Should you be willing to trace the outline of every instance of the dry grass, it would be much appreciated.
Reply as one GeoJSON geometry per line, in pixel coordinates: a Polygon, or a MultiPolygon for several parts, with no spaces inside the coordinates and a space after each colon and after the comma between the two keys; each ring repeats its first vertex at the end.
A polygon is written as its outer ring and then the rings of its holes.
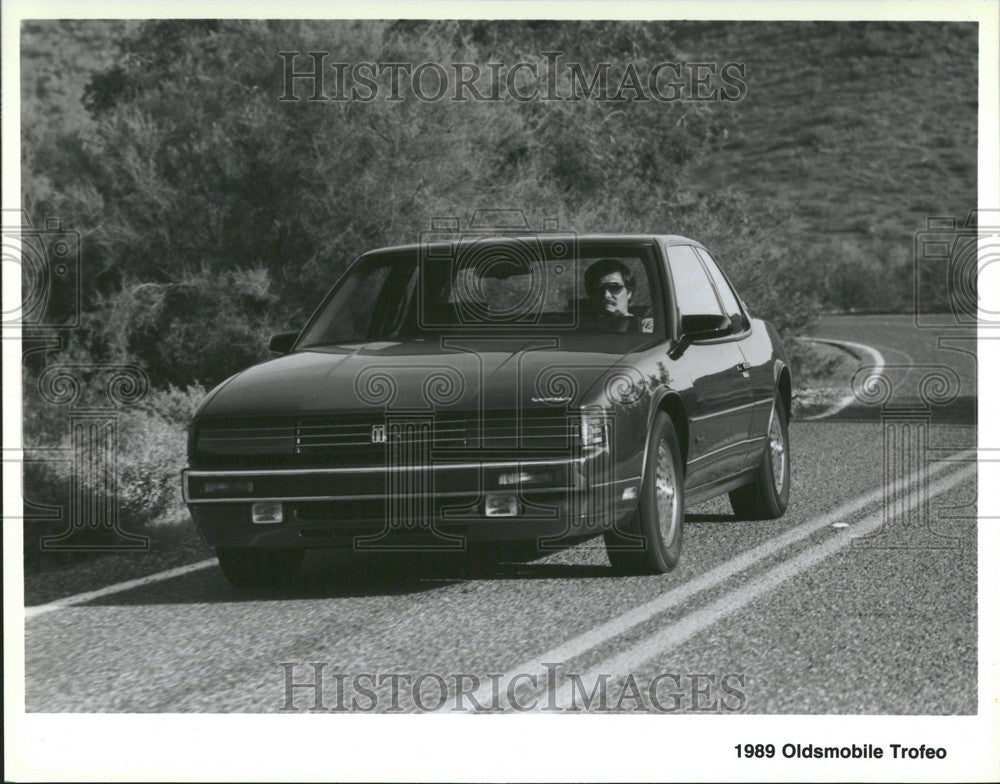
{"type": "MultiPolygon", "coordinates": [[[[839,278],[838,260],[844,247],[850,255],[868,257],[874,270],[900,256],[910,259],[914,233],[925,226],[927,216],[952,215],[963,217],[977,204],[977,28],[971,24],[850,24],[738,23],[722,26],[680,27],[682,45],[702,58],[746,63],[749,95],[737,108],[739,133],[724,143],[719,153],[696,165],[694,181],[707,192],[734,186],[787,218],[785,245],[805,262],[826,266],[822,278],[839,278]]],[[[908,285],[895,286],[887,293],[882,287],[878,301],[856,303],[863,309],[904,310],[910,305],[908,285]]],[[[852,308],[857,294],[850,286],[824,294],[838,308],[852,308]]],[[[911,268],[890,270],[893,281],[910,274],[911,268]]]]}

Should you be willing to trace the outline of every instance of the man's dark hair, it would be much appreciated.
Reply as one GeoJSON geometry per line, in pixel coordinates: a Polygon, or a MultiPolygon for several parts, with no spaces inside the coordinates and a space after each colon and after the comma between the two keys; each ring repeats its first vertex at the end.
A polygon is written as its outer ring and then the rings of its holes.
{"type": "Polygon", "coordinates": [[[621,260],[614,258],[602,258],[593,263],[586,269],[584,278],[585,288],[588,295],[593,293],[599,281],[606,276],[616,272],[620,273],[625,286],[631,292],[635,292],[635,279],[633,273],[621,260]]]}

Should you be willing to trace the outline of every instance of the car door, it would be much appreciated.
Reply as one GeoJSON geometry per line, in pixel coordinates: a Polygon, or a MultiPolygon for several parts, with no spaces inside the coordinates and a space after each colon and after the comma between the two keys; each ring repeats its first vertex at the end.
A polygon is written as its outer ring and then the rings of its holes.
{"type": "MultiPolygon", "coordinates": [[[[685,485],[690,489],[725,479],[743,470],[747,464],[747,442],[751,420],[752,398],[750,380],[743,366],[744,360],[736,336],[728,336],[680,345],[680,352],[674,357],[675,365],[691,385],[687,394],[691,399],[689,407],[688,472],[685,485]]],[[[724,315],[724,309],[706,268],[692,245],[670,245],[667,250],[672,290],[679,317],[686,315],[724,315]]]]}
{"type": "Polygon", "coordinates": [[[708,251],[703,248],[697,248],[719,294],[724,311],[734,322],[741,321],[738,343],[750,381],[753,404],[750,424],[748,461],[752,465],[766,437],[775,391],[775,383],[773,371],[773,358],[770,341],[764,330],[750,330],[749,317],[730,283],[708,251]]]}

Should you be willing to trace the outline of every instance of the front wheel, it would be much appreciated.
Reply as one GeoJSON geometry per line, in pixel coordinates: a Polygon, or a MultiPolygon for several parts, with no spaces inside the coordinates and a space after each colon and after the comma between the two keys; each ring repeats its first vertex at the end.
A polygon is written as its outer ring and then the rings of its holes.
{"type": "Polygon", "coordinates": [[[223,573],[229,582],[242,589],[260,589],[284,587],[292,583],[299,573],[304,559],[304,551],[299,549],[256,548],[217,548],[217,556],[223,573]]]}
{"type": "Polygon", "coordinates": [[[734,513],[738,519],[747,520],[778,519],[786,512],[790,493],[790,455],[787,416],[781,402],[776,399],[772,408],[765,449],[752,482],[731,492],[729,496],[734,513]]]}
{"type": "Polygon", "coordinates": [[[622,532],[612,530],[605,533],[604,538],[609,560],[616,571],[632,574],[662,574],[675,568],[680,559],[684,518],[684,478],[679,446],[675,430],[669,417],[661,411],[654,421],[647,455],[642,488],[638,507],[628,531],[622,532]]]}

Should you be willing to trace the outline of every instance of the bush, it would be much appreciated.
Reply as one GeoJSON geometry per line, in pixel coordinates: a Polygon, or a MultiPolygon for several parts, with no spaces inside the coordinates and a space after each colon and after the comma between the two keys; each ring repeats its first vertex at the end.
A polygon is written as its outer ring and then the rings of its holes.
{"type": "Polygon", "coordinates": [[[286,327],[277,321],[275,299],[269,273],[260,266],[229,270],[201,270],[184,276],[175,283],[138,283],[129,285],[108,299],[100,339],[113,357],[130,358],[145,368],[154,387],[203,383],[210,388],[239,370],[265,358],[267,341],[270,334],[286,327]]]}
{"type": "MultiPolygon", "coordinates": [[[[573,58],[590,71],[598,62],[631,63],[642,73],[671,52],[670,26],[661,23],[373,22],[154,21],[126,28],[112,65],[94,74],[84,95],[91,116],[85,131],[25,138],[27,183],[59,183],[59,188],[30,186],[35,210],[59,212],[86,233],[84,268],[95,273],[86,306],[96,316],[82,344],[100,359],[139,358],[156,385],[210,384],[259,357],[267,331],[302,324],[331,283],[363,250],[416,240],[436,216],[468,217],[475,207],[523,209],[537,226],[543,217],[558,217],[562,226],[573,230],[650,231],[669,224],[669,205],[690,163],[717,144],[733,120],[731,107],[693,103],[565,101],[429,102],[319,104],[280,102],[284,66],[276,51],[335,51],[344,62],[515,62],[572,43],[573,58]],[[64,141],[73,155],[53,155],[64,141]]],[[[28,116],[25,127],[45,124],[28,116]]],[[[544,66],[537,80],[544,90],[544,66]]]]}
{"type": "Polygon", "coordinates": [[[815,247],[807,257],[819,295],[826,304],[836,309],[849,312],[904,312],[913,308],[913,268],[911,247],[884,241],[862,242],[850,237],[830,240],[815,247]]]}
{"type": "MultiPolygon", "coordinates": [[[[193,385],[182,390],[171,386],[152,392],[134,406],[121,409],[116,422],[117,450],[114,464],[116,483],[119,527],[127,533],[158,537],[165,527],[175,526],[187,519],[180,488],[180,474],[186,463],[186,433],[195,410],[205,395],[204,387],[193,385]]],[[[68,519],[71,506],[70,488],[74,482],[89,482],[89,473],[76,469],[72,461],[72,441],[68,426],[68,414],[64,409],[35,402],[30,418],[26,418],[25,444],[56,446],[63,450],[66,460],[25,464],[24,493],[28,501],[63,508],[63,520],[40,521],[25,530],[25,556],[31,562],[41,556],[40,537],[64,532],[73,521],[68,519]]],[[[99,527],[82,531],[74,541],[91,545],[114,543],[113,532],[99,527]]],[[[86,490],[101,493],[102,487],[88,486],[86,490]]]]}
{"type": "Polygon", "coordinates": [[[205,396],[205,389],[197,384],[182,390],[172,387],[154,392],[135,409],[123,414],[118,438],[119,452],[118,468],[120,513],[123,520],[145,520],[151,526],[174,523],[183,509],[180,481],[181,470],[186,466],[187,430],[197,407],[205,396]]]}

